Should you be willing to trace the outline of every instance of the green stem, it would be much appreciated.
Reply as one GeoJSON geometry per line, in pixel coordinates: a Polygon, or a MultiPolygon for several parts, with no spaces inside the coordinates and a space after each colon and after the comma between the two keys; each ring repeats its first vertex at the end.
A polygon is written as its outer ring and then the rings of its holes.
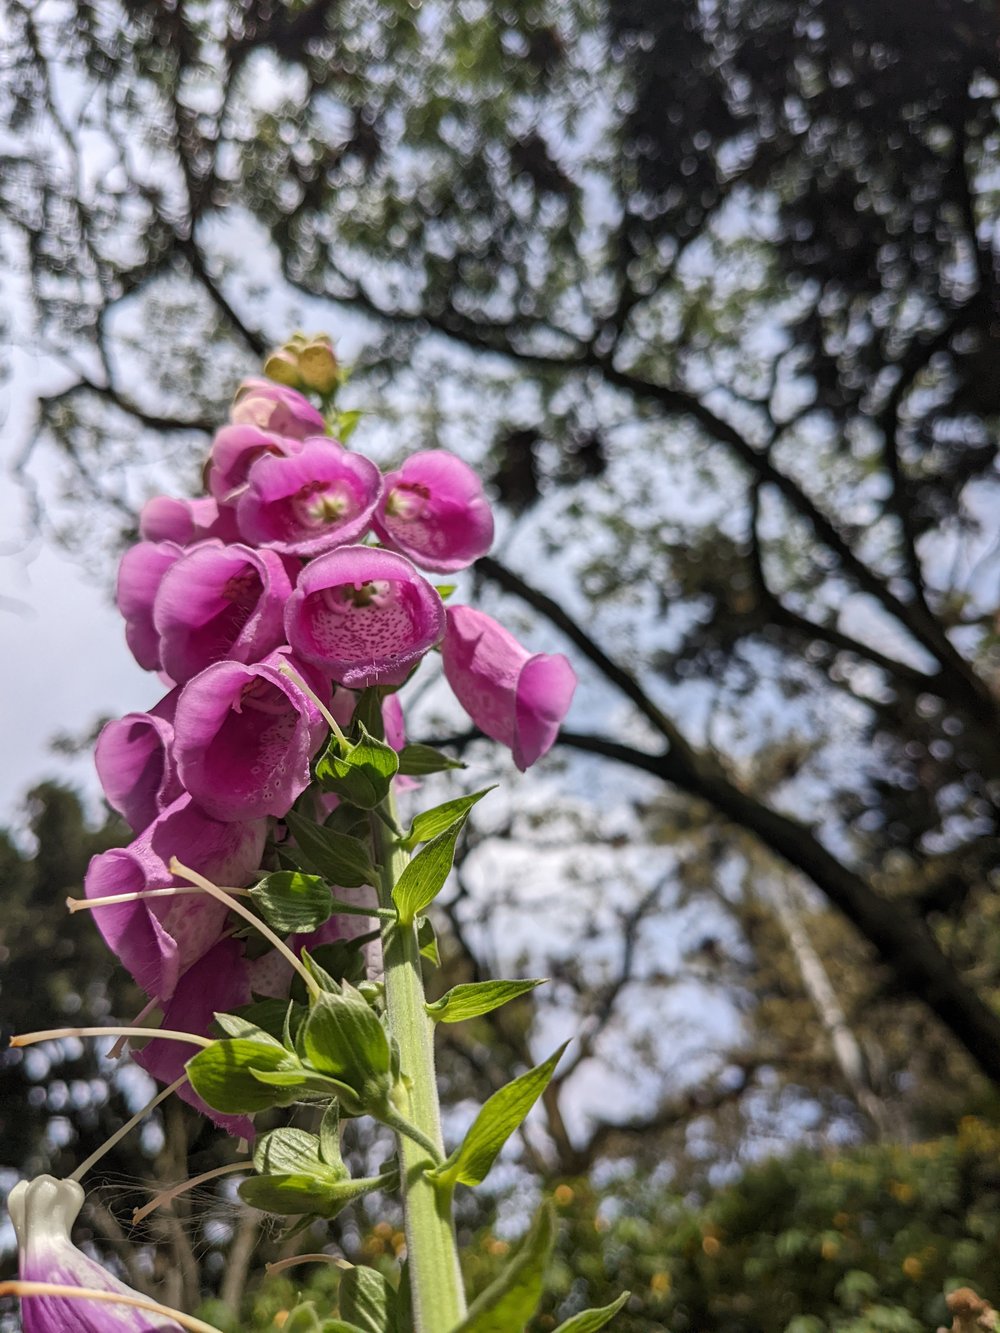
{"type": "MultiPolygon", "coordinates": [[[[398,1133],[407,1251],[415,1333],[451,1333],[466,1314],[466,1302],[458,1260],[450,1192],[439,1190],[428,1180],[425,1171],[434,1164],[431,1155],[407,1135],[398,1133]]],[[[439,1162],[444,1156],[433,1049],[433,1024],[426,1012],[419,946],[415,925],[385,924],[383,928],[385,991],[390,1031],[400,1047],[401,1069],[409,1084],[400,1083],[397,1098],[398,1111],[436,1150],[439,1162]]],[[[380,873],[380,894],[383,907],[392,907],[392,889],[409,858],[391,835],[386,821],[374,817],[371,822],[380,873]]],[[[391,793],[386,802],[386,813],[398,828],[391,793]]]]}

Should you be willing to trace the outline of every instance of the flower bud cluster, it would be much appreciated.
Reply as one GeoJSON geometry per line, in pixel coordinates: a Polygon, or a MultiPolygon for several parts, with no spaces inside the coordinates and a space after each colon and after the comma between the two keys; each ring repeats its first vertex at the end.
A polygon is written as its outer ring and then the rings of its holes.
{"type": "MultiPolygon", "coordinates": [[[[93,910],[105,939],[174,1029],[206,1033],[214,1010],[231,1010],[257,996],[287,995],[289,968],[276,953],[250,959],[231,929],[225,904],[207,896],[147,893],[180,886],[169,868],[172,856],[217,884],[246,886],[259,870],[266,842],[310,783],[312,762],[329,732],[318,702],[346,725],[364,688],[380,686],[387,739],[398,750],[404,743],[402,714],[394,694],[430,650],[441,648],[447,681],[478,728],[509,747],[522,770],[552,746],[576,681],[564,656],[528,653],[503,627],[470,606],[446,607],[427,573],[454,573],[488,551],[494,523],[481,483],[465,462],[443,450],[418,451],[389,473],[327,435],[323,416],[295,387],[257,377],[240,386],[227,424],[214,437],[204,473],[208,495],[194,499],[159,497],[148,502],[140,517],[140,542],[122,558],[117,595],[129,646],[142,667],[158,673],[168,692],[151,709],[108,723],[97,742],[96,764],[108,801],[136,831],[133,843],[93,858],[86,880],[87,898],[133,895],[93,910]]],[[[175,1043],[153,1040],[136,1058],[163,1082],[179,1077],[186,1053],[175,1043]]],[[[327,343],[314,339],[296,350],[297,363],[331,376],[337,367],[327,343]]],[[[334,917],[305,941],[309,945],[366,931],[367,917],[334,917]]],[[[236,1132],[248,1133],[248,1123],[213,1116],[236,1132]]],[[[316,387],[304,370],[295,382],[316,387]]]]}

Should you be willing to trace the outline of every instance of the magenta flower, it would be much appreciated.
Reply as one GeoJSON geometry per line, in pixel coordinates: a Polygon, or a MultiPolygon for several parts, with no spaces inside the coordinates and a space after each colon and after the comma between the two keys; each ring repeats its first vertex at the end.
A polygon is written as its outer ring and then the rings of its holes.
{"type": "Polygon", "coordinates": [[[125,552],[119,567],[116,597],[117,605],[126,622],[126,641],[138,664],[148,670],[159,670],[161,666],[159,636],[153,624],[153,606],[156,594],[167,570],[184,555],[183,547],[173,542],[152,543],[143,541],[125,552]]]}
{"type": "MultiPolygon", "coordinates": [[[[111,849],[92,858],[85,879],[85,895],[92,899],[176,886],[168,867],[173,855],[218,884],[240,886],[249,883],[259,868],[268,826],[265,820],[239,823],[217,821],[205,815],[186,793],[177,799],[129,847],[111,849]]],[[[226,905],[207,895],[187,894],[104,905],[93,909],[97,925],[106,942],[148,996],[164,1001],[171,999],[181,975],[219,940],[227,912],[226,905]]]]}
{"type": "Polygon", "coordinates": [[[179,691],[175,689],[147,713],[131,713],[118,720],[108,722],[98,737],[95,753],[95,765],[108,802],[138,834],[183,792],[173,757],[173,717],[179,691]]]}
{"type": "Polygon", "coordinates": [[[285,626],[289,644],[302,657],[327,671],[335,681],[356,690],[374,684],[400,685],[425,652],[439,641],[444,629],[444,608],[438,593],[405,558],[388,551],[362,546],[343,546],[321,556],[306,566],[286,607],[285,626]]]}
{"type": "Polygon", "coordinates": [[[153,623],[160,638],[160,660],[163,668],[175,682],[182,684],[216,660],[231,659],[247,662],[259,660],[283,641],[282,616],[292,586],[283,560],[271,551],[255,551],[248,546],[207,543],[185,554],[164,575],[153,605],[153,623]]]}
{"type": "Polygon", "coordinates": [[[239,542],[239,534],[232,508],[221,508],[216,500],[210,497],[192,499],[158,496],[147,501],[140,512],[139,529],[141,537],[146,541],[157,542],[171,541],[185,547],[210,538],[216,538],[224,542],[239,542]]]}
{"type": "MultiPolygon", "coordinates": [[[[78,1182],[44,1175],[17,1183],[8,1195],[7,1208],[17,1237],[20,1279],[132,1296],[139,1295],[79,1250],[71,1241],[71,1229],[84,1203],[84,1190],[78,1182]]],[[[125,1305],[48,1294],[21,1297],[22,1333],[138,1333],[184,1333],[180,1325],[170,1318],[125,1305]]]]}
{"type": "Polygon", "coordinates": [[[446,450],[428,450],[411,455],[399,470],[385,476],[383,499],[375,515],[375,528],[383,542],[427,570],[449,573],[465,568],[487,552],[493,541],[493,517],[478,476],[466,463],[446,450]]]}
{"type": "Polygon", "coordinates": [[[181,779],[185,787],[208,814],[225,821],[284,815],[311,780],[309,763],[327,733],[327,727],[314,703],[276,668],[281,656],[276,653],[272,660],[250,666],[231,661],[214,663],[196,676],[182,689],[175,720],[175,753],[181,779]]]}
{"type": "Polygon", "coordinates": [[[241,533],[246,540],[291,555],[311,557],[358,539],[370,527],[372,516],[381,493],[381,475],[377,467],[362,455],[349,452],[332,439],[308,439],[294,456],[278,457],[269,454],[257,457],[248,471],[247,486],[237,502],[237,517],[241,533]]]}
{"type": "MultiPolygon", "coordinates": [[[[240,941],[230,938],[219,941],[184,973],[164,1010],[162,1025],[164,1029],[206,1036],[213,1036],[214,1013],[232,1011],[251,1001],[250,974],[240,941]]],[[[132,1051],[133,1060],[160,1083],[170,1084],[180,1077],[193,1052],[192,1048],[174,1040],[153,1039],[140,1051],[132,1051]]],[[[254,1134],[253,1123],[248,1117],[221,1114],[203,1102],[189,1085],[185,1084],[177,1091],[180,1097],[232,1135],[252,1139],[254,1134]]]]}
{"type": "Polygon", "coordinates": [[[577,680],[569,661],[561,654],[530,654],[509,632],[484,613],[466,606],[456,606],[447,610],[447,628],[442,649],[445,676],[460,703],[480,730],[511,749],[516,766],[523,772],[551,748],[570,705],[577,680]]]}
{"type": "Polygon", "coordinates": [[[325,423],[322,414],[301,394],[295,390],[265,378],[255,377],[244,380],[237,392],[229,415],[233,425],[252,425],[274,434],[301,440],[325,431],[325,423]]]}
{"type": "Polygon", "coordinates": [[[223,427],[214,438],[207,467],[206,479],[208,489],[220,504],[232,504],[246,487],[248,473],[253,463],[263,456],[288,456],[297,453],[303,447],[300,439],[268,432],[253,425],[246,424],[223,427]]]}

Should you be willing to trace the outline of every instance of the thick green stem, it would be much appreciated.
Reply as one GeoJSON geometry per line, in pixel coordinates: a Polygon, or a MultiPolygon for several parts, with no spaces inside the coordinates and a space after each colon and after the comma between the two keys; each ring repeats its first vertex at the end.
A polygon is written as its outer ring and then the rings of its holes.
{"type": "MultiPolygon", "coordinates": [[[[450,1193],[434,1187],[424,1173],[433,1164],[428,1152],[406,1135],[397,1134],[400,1159],[409,1273],[415,1333],[451,1333],[466,1313],[466,1300],[458,1260],[450,1193]]],[[[409,1086],[399,1085],[398,1111],[437,1148],[440,1158],[444,1156],[434,1061],[433,1024],[426,1012],[419,946],[415,926],[393,923],[382,926],[386,1001],[390,1031],[399,1045],[402,1072],[409,1086]]],[[[398,846],[387,821],[375,817],[372,826],[381,878],[380,890],[383,909],[392,906],[391,891],[408,860],[408,854],[398,846]]],[[[390,795],[385,812],[394,826],[396,822],[390,795]]]]}

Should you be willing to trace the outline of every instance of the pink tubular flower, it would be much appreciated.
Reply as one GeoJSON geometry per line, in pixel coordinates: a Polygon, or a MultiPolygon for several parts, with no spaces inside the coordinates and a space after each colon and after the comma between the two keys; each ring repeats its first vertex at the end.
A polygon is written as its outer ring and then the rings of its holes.
{"type": "Polygon", "coordinates": [[[570,705],[577,680],[569,661],[561,654],[530,654],[509,632],[484,613],[466,606],[456,606],[447,610],[447,628],[442,648],[445,675],[459,702],[482,732],[510,748],[516,765],[522,772],[550,749],[570,705]]]}
{"type": "Polygon", "coordinates": [[[126,622],[126,641],[139,665],[148,670],[157,670],[161,668],[159,640],[153,621],[153,606],[156,594],[165,574],[184,554],[183,547],[173,542],[142,542],[125,552],[119,567],[116,597],[117,605],[126,622]]]}
{"type": "MultiPolygon", "coordinates": [[[[215,1012],[230,1012],[251,1001],[250,975],[240,942],[232,938],[221,940],[188,969],[180,979],[169,1003],[165,1006],[162,1023],[164,1029],[206,1036],[213,1035],[213,1021],[215,1012]]],[[[193,1052],[191,1047],[174,1040],[153,1039],[140,1051],[132,1051],[133,1060],[160,1083],[170,1084],[180,1077],[193,1052]]],[[[254,1134],[253,1123],[248,1117],[222,1114],[211,1108],[198,1097],[188,1083],[177,1090],[180,1097],[232,1135],[252,1139],[254,1134]]]]}
{"type": "Polygon", "coordinates": [[[356,690],[375,684],[400,685],[423,654],[440,640],[444,627],[444,609],[440,597],[408,560],[391,552],[363,546],[345,546],[319,557],[304,568],[286,608],[285,626],[289,644],[304,659],[324,669],[339,683],[356,690]]]}
{"type": "Polygon", "coordinates": [[[377,466],[361,455],[347,451],[335,441],[324,437],[306,440],[300,451],[291,457],[259,456],[248,470],[247,487],[237,502],[237,520],[244,539],[293,556],[311,557],[360,538],[370,526],[373,512],[381,494],[381,476],[377,466]]]}
{"type": "Polygon", "coordinates": [[[108,802],[138,834],[183,792],[173,758],[173,717],[179,691],[174,690],[148,713],[131,713],[118,720],[109,721],[102,730],[96,744],[95,765],[108,802]]]}
{"type": "Polygon", "coordinates": [[[419,452],[407,458],[400,470],[385,476],[383,499],[375,515],[375,527],[382,541],[427,570],[448,573],[463,569],[487,552],[493,540],[493,516],[476,472],[456,456],[442,449],[419,452]]]}
{"type": "Polygon", "coordinates": [[[192,679],[181,693],[175,720],[175,753],[182,783],[203,809],[215,818],[225,821],[284,815],[310,781],[309,763],[328,730],[314,703],[290,680],[277,670],[278,653],[271,661],[248,666],[232,661],[214,663],[192,679]]]}
{"type": "Polygon", "coordinates": [[[249,471],[254,462],[264,456],[288,456],[297,453],[302,448],[301,439],[267,432],[253,425],[246,424],[223,427],[214,438],[207,467],[207,488],[220,504],[232,504],[245,488],[249,471]]]}
{"type": "MultiPolygon", "coordinates": [[[[185,793],[163,812],[144,833],[126,848],[115,848],[93,857],[85,878],[85,895],[90,899],[176,886],[168,867],[173,855],[218,884],[240,886],[250,881],[259,867],[267,830],[266,820],[239,823],[217,821],[206,816],[185,793]]],[[[168,897],[143,899],[93,908],[93,915],[106,942],[148,996],[169,1001],[182,974],[218,941],[227,913],[226,905],[207,895],[187,894],[168,897]]]]}
{"type": "MultiPolygon", "coordinates": [[[[71,1229],[84,1203],[84,1190],[78,1182],[45,1175],[16,1183],[7,1199],[8,1210],[18,1241],[20,1279],[132,1296],[139,1295],[78,1249],[71,1240],[71,1229]]],[[[184,1333],[180,1325],[168,1317],[126,1305],[45,1294],[22,1297],[22,1333],[138,1333],[184,1333]]]]}
{"type": "Polygon", "coordinates": [[[247,546],[207,543],[186,554],[166,572],[155,597],[152,620],[160,639],[160,659],[164,670],[177,682],[182,684],[216,660],[257,661],[283,641],[282,615],[292,587],[282,559],[271,551],[256,551],[247,546]]]}
{"type": "Polygon", "coordinates": [[[313,435],[322,434],[325,428],[323,416],[303,395],[293,389],[261,377],[254,377],[242,381],[229,414],[233,425],[251,425],[278,435],[301,440],[313,435]]]}
{"type": "Polygon", "coordinates": [[[205,539],[216,538],[224,542],[237,542],[239,535],[234,514],[230,508],[221,508],[216,500],[210,497],[191,499],[158,496],[147,501],[140,512],[139,525],[140,535],[144,540],[154,542],[172,541],[184,547],[205,539]]]}

